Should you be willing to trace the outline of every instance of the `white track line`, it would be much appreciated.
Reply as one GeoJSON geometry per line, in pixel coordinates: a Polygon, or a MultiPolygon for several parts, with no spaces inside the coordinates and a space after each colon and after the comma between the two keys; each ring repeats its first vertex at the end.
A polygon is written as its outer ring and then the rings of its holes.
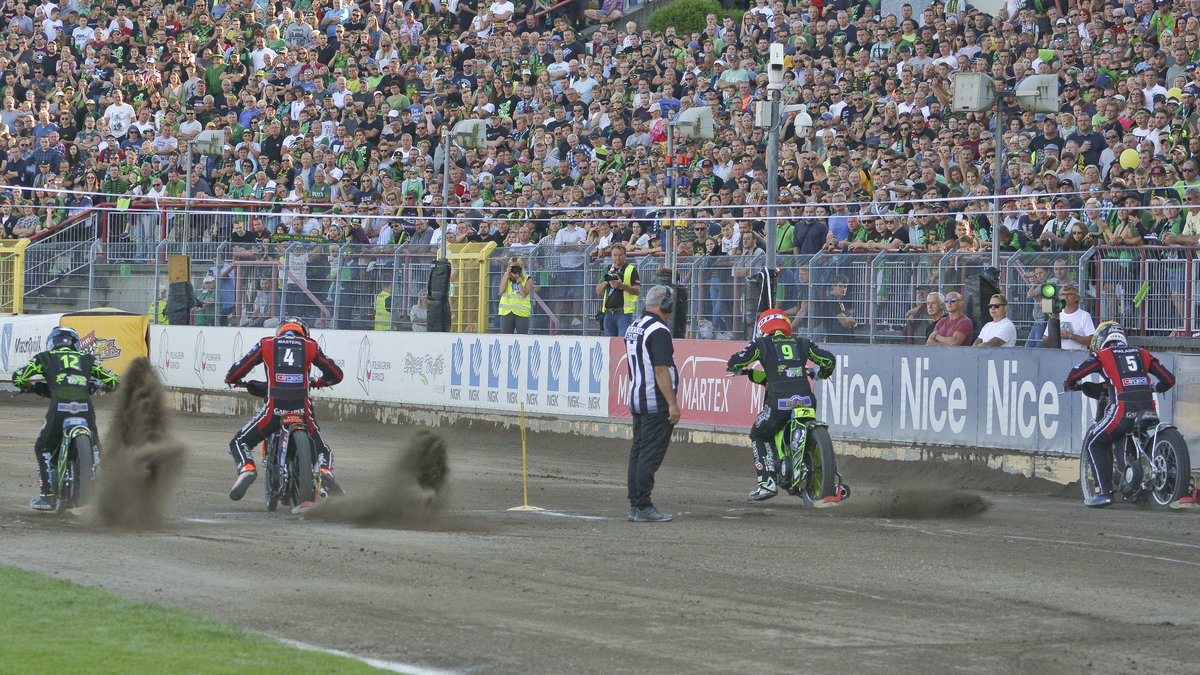
{"type": "MultiPolygon", "coordinates": [[[[1078,541],[1050,539],[1009,534],[993,534],[954,530],[945,530],[937,532],[920,528],[885,522],[885,526],[912,530],[935,536],[964,536],[995,539],[1002,539],[1045,543],[1065,546],[1081,550],[1085,550],[1139,558],[1149,559],[1200,567],[1200,562],[1182,560],[1159,556],[1120,551],[1105,547],[1078,541]]],[[[1108,537],[1118,537],[1122,535],[1104,535],[1108,537]]],[[[1122,537],[1130,539],[1140,539],[1135,537],[1122,537]]],[[[1159,542],[1158,543],[1170,544],[1173,542],[1159,542]]],[[[1193,546],[1189,544],[1178,544],[1184,546],[1193,546]]],[[[1143,541],[1157,541],[1155,540],[1143,539],[1143,541]]]]}
{"type": "Polygon", "coordinates": [[[1145,538],[1122,535],[1110,534],[1106,534],[1105,537],[1112,538],[1116,538],[1147,542],[1174,546],[1200,549],[1200,545],[1145,538]]]}
{"type": "Polygon", "coordinates": [[[427,668],[415,665],[360,656],[339,650],[324,648],[292,640],[281,638],[273,638],[284,644],[304,650],[325,653],[353,659],[379,669],[391,672],[404,673],[415,675],[453,675],[459,671],[451,671],[427,668]]]}

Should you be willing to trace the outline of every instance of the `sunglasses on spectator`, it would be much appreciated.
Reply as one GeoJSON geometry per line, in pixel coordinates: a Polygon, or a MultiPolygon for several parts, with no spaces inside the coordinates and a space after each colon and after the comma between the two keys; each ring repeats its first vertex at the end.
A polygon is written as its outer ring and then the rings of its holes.
{"type": "Polygon", "coordinates": [[[988,305],[989,309],[994,309],[1007,306],[1005,305],[1007,304],[990,304],[988,305]]]}
{"type": "Polygon", "coordinates": [[[955,303],[959,302],[959,298],[946,298],[945,301],[947,303],[955,303]]]}

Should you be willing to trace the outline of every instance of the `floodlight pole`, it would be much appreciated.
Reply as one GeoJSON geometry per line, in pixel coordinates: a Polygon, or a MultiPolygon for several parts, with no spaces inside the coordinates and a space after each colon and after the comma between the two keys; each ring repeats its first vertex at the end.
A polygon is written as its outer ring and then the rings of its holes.
{"type": "Polygon", "coordinates": [[[667,169],[670,175],[668,185],[668,206],[663,237],[664,244],[666,248],[665,262],[670,276],[670,285],[675,285],[677,277],[677,263],[673,232],[675,221],[676,191],[680,176],[675,155],[674,136],[676,122],[672,120],[667,123],[667,169]]]}
{"type": "Polygon", "coordinates": [[[996,130],[994,138],[995,146],[995,160],[993,182],[993,216],[991,228],[991,266],[997,275],[996,280],[998,288],[1002,288],[1000,271],[999,230],[1001,223],[1001,201],[1000,196],[1002,188],[1003,152],[1004,148],[1003,137],[1003,104],[1004,94],[1002,90],[996,97],[995,110],[996,130]]]}
{"type": "Polygon", "coordinates": [[[782,92],[780,87],[769,85],[769,122],[766,164],[768,193],[766,233],[766,251],[765,266],[767,270],[774,270],[776,265],[777,207],[779,196],[779,165],[780,107],[782,92]]]}
{"type": "Polygon", "coordinates": [[[451,130],[445,129],[442,134],[443,150],[443,208],[440,244],[440,258],[445,261],[447,257],[447,244],[449,217],[450,169],[453,153],[451,130]]]}
{"type": "Polygon", "coordinates": [[[186,168],[185,201],[183,218],[184,224],[181,239],[182,246],[181,251],[182,255],[188,255],[188,243],[190,240],[191,217],[192,183],[193,159],[193,147],[195,138],[186,140],[186,151],[187,155],[186,168]]]}

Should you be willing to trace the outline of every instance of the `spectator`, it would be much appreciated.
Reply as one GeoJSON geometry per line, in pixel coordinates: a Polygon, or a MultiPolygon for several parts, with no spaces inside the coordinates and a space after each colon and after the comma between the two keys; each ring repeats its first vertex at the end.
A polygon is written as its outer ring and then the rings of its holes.
{"type": "Polygon", "coordinates": [[[905,314],[906,322],[905,334],[911,345],[917,339],[921,340],[923,344],[928,342],[930,336],[936,325],[945,315],[946,304],[941,293],[934,291],[926,293],[924,302],[916,305],[908,310],[905,314]]]}
{"type": "Polygon", "coordinates": [[[584,17],[593,22],[603,25],[611,24],[617,21],[622,17],[625,6],[625,0],[604,0],[600,8],[596,10],[586,9],[583,13],[584,17]]]}
{"type": "Polygon", "coordinates": [[[1017,337],[1016,328],[1012,321],[1007,318],[1007,302],[1003,295],[996,294],[991,297],[988,306],[989,314],[993,319],[980,329],[979,337],[974,341],[974,346],[991,348],[1016,346],[1017,337]]]}
{"type": "MultiPolygon", "coordinates": [[[[1058,290],[1065,307],[1058,313],[1062,349],[1069,350],[1086,350],[1090,347],[1091,338],[1095,331],[1095,327],[1091,315],[1080,307],[1080,296],[1078,288],[1072,285],[1064,285],[1058,290]]],[[[1048,326],[1043,334],[1044,338],[1049,336],[1048,326]]]]}
{"type": "Polygon", "coordinates": [[[820,322],[818,326],[825,342],[839,343],[855,342],[860,324],[855,317],[848,295],[849,279],[843,275],[837,275],[831,282],[827,298],[821,302],[818,310],[814,315],[820,322]]]}
{"type": "Polygon", "coordinates": [[[969,345],[975,329],[972,321],[964,312],[962,293],[954,292],[945,293],[945,303],[947,315],[938,321],[925,344],[932,346],[964,346],[969,345]]]}

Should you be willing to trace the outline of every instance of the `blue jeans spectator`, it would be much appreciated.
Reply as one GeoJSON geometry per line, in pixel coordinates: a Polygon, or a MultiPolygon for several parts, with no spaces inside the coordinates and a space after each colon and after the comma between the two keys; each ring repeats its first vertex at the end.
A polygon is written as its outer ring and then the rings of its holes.
{"type": "Polygon", "coordinates": [[[610,310],[604,310],[603,317],[603,335],[611,337],[624,337],[626,331],[632,322],[634,314],[628,314],[620,309],[610,310]]]}

